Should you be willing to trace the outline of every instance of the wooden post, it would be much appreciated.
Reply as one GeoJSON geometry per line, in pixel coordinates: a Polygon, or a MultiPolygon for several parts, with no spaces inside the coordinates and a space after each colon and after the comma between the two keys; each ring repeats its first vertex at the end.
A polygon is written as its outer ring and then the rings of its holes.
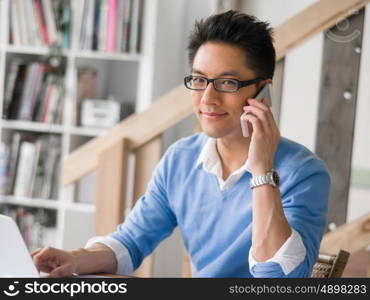
{"type": "MultiPolygon", "coordinates": [[[[161,135],[153,139],[136,150],[135,182],[134,187],[134,199],[135,201],[145,194],[146,189],[149,182],[152,176],[154,170],[161,157],[162,153],[161,149],[162,145],[161,135]]],[[[134,272],[133,276],[144,277],[152,277],[153,261],[154,254],[151,254],[144,259],[140,267],[134,272]]]]}
{"type": "Polygon", "coordinates": [[[100,154],[98,159],[97,180],[97,194],[96,203],[95,226],[95,235],[105,235],[111,232],[115,231],[117,225],[123,221],[123,216],[125,201],[125,195],[127,176],[128,148],[128,139],[122,139],[122,140],[104,151],[100,154]]]}
{"type": "Polygon", "coordinates": [[[325,161],[330,171],[332,182],[329,204],[328,224],[330,229],[335,229],[336,226],[346,222],[348,195],[350,184],[351,165],[357,94],[360,60],[364,15],[364,9],[351,16],[347,20],[347,28],[337,25],[326,32],[325,36],[320,99],[317,134],[316,141],[316,154],[325,161]]]}

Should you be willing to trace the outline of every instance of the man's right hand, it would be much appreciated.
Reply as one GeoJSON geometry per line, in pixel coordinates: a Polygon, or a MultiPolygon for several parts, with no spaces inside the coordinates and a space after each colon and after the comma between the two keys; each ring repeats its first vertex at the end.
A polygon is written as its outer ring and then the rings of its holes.
{"type": "Polygon", "coordinates": [[[96,243],[87,248],[80,248],[69,251],[58,249],[51,247],[41,248],[34,251],[31,255],[35,265],[39,272],[49,273],[49,277],[70,277],[74,275],[102,273],[108,273],[112,274],[116,273],[117,267],[117,262],[115,254],[109,247],[101,243],[96,243]]]}
{"type": "Polygon", "coordinates": [[[66,251],[50,247],[40,248],[34,251],[31,255],[33,259],[35,265],[39,272],[43,272],[48,273],[50,277],[70,277],[76,274],[77,264],[77,257],[75,252],[79,250],[71,251],[66,251]]]}

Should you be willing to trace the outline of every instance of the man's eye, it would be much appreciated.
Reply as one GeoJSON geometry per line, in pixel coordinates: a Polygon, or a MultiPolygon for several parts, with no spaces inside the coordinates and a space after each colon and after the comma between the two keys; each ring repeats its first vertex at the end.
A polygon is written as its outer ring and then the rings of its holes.
{"type": "Polygon", "coordinates": [[[222,81],[222,85],[229,86],[235,86],[236,84],[237,83],[233,80],[230,80],[226,79],[222,81]]]}
{"type": "Polygon", "coordinates": [[[205,82],[204,81],[204,79],[202,78],[194,78],[192,79],[193,83],[198,84],[205,82]]]}

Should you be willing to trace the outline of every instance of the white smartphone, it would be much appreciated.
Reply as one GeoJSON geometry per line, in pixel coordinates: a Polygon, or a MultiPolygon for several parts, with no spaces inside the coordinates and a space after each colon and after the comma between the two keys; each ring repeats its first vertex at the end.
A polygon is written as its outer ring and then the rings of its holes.
{"type": "MultiPolygon", "coordinates": [[[[269,106],[273,105],[272,104],[272,85],[271,83],[267,83],[261,90],[254,98],[257,100],[262,101],[262,99],[267,98],[269,106]]],[[[245,120],[246,115],[245,111],[241,116],[240,118],[240,122],[242,130],[242,133],[244,137],[248,137],[249,135],[249,131],[248,127],[247,120],[245,120]]]]}

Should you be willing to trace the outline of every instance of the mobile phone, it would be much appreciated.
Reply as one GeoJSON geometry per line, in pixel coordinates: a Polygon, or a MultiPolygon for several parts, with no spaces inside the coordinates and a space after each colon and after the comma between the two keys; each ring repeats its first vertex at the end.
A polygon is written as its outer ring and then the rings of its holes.
{"type": "MultiPolygon", "coordinates": [[[[272,104],[272,85],[271,83],[267,83],[258,93],[254,98],[257,100],[261,101],[265,98],[267,98],[267,101],[270,107],[272,104]]],[[[246,117],[246,113],[245,112],[241,115],[240,120],[240,122],[242,130],[242,133],[244,137],[248,137],[249,135],[249,130],[247,122],[247,121],[243,119],[246,117]]]]}

